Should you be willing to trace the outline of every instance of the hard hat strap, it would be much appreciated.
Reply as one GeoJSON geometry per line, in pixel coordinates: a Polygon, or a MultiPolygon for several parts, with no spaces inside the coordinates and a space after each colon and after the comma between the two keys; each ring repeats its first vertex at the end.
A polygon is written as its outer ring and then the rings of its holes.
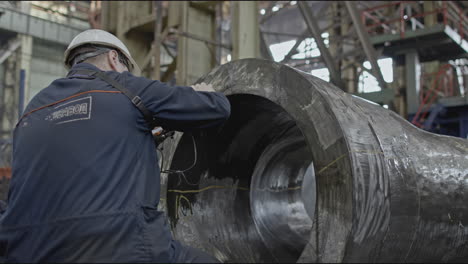
{"type": "Polygon", "coordinates": [[[111,49],[105,48],[99,48],[98,50],[91,52],[83,53],[78,55],[71,59],[73,60],[71,66],[72,66],[75,64],[81,63],[87,59],[98,56],[107,52],[111,51],[111,49]]]}

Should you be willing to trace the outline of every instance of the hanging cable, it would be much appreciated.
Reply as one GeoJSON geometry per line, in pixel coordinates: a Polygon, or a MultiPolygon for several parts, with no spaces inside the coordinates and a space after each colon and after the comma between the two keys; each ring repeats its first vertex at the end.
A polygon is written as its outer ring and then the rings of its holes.
{"type": "Polygon", "coordinates": [[[189,182],[185,174],[185,172],[189,171],[191,169],[196,166],[197,160],[197,149],[195,140],[192,134],[191,136],[193,145],[194,153],[194,160],[191,166],[183,170],[173,170],[169,169],[167,170],[163,170],[164,166],[164,156],[162,150],[163,149],[155,148],[160,152],[161,160],[161,168],[160,173],[173,173],[178,175],[179,177],[179,181],[177,185],[180,185],[181,181],[181,177],[183,177],[185,181],[188,185],[198,186],[200,182],[196,183],[193,183],[189,182]]]}

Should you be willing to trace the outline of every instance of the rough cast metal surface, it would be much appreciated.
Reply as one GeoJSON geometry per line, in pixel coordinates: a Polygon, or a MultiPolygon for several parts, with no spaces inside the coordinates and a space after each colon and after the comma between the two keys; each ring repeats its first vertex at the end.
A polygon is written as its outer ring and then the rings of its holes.
{"type": "MultiPolygon", "coordinates": [[[[185,243],[205,250],[227,262],[467,262],[468,256],[468,140],[432,134],[416,128],[396,114],[379,106],[343,92],[330,84],[310,75],[273,62],[255,59],[246,59],[222,65],[198,81],[209,83],[227,95],[232,105],[232,116],[223,128],[194,134],[197,151],[197,165],[184,173],[172,173],[163,178],[163,196],[162,208],[167,211],[175,237],[185,243]]],[[[177,135],[174,142],[165,141],[165,168],[184,169],[193,164],[194,152],[191,134],[177,135]]]]}

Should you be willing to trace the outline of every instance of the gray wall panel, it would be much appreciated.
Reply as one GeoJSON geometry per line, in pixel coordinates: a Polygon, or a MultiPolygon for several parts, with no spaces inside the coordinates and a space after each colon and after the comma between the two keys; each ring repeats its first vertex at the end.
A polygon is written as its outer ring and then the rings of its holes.
{"type": "Polygon", "coordinates": [[[54,80],[65,76],[67,72],[62,63],[63,57],[63,53],[67,46],[46,41],[42,41],[38,39],[34,39],[33,51],[32,56],[30,74],[30,92],[29,97],[30,99],[40,91],[49,85],[54,80]]]}

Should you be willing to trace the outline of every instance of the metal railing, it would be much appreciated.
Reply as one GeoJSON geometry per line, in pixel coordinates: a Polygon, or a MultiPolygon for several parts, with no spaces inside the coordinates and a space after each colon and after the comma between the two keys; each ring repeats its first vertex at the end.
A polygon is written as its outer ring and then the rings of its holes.
{"type": "Polygon", "coordinates": [[[11,175],[11,171],[12,151],[12,144],[11,140],[4,140],[0,139],[0,180],[4,179],[2,178],[10,179],[11,175]]]}
{"type": "Polygon", "coordinates": [[[468,19],[461,8],[456,5],[453,1],[434,1],[433,4],[436,5],[431,11],[413,13],[412,7],[422,4],[417,1],[399,1],[390,3],[384,4],[361,10],[361,20],[370,35],[389,34],[400,34],[400,38],[404,38],[405,34],[408,30],[408,26],[411,25],[411,30],[416,30],[419,28],[424,28],[424,17],[432,15],[436,17],[434,23],[441,24],[449,26],[453,29],[460,35],[461,39],[466,39],[468,35],[468,19]]]}
{"type": "Polygon", "coordinates": [[[9,179],[10,177],[11,179],[11,169],[10,167],[6,167],[4,168],[0,168],[0,179],[5,178],[9,179]]]}
{"type": "Polygon", "coordinates": [[[450,97],[455,95],[454,82],[454,77],[455,77],[453,65],[449,64],[445,64],[440,67],[438,71],[421,75],[421,87],[419,97],[420,95],[420,104],[416,113],[411,122],[415,125],[419,127],[423,127],[426,117],[430,111],[431,106],[435,103],[438,98],[443,97],[450,97]],[[429,87],[425,84],[430,83],[429,87]]]}

